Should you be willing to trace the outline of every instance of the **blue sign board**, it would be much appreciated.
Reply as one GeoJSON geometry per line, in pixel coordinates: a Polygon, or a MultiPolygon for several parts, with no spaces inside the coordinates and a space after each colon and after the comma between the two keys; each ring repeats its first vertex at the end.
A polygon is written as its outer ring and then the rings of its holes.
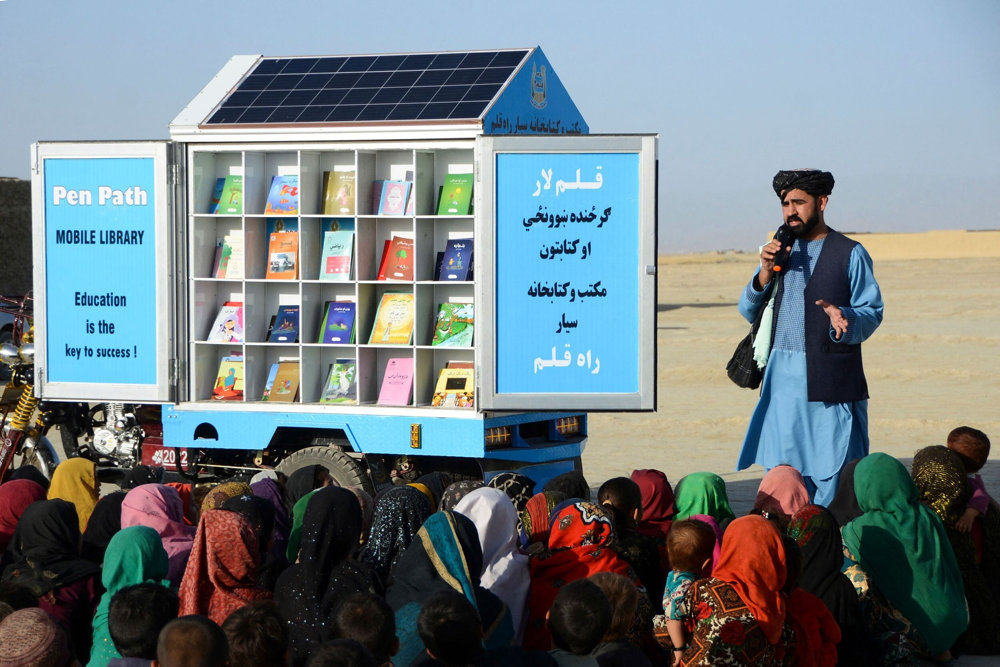
{"type": "Polygon", "coordinates": [[[638,153],[497,153],[496,158],[496,394],[633,394],[639,391],[639,360],[640,162],[638,153]]]}
{"type": "Polygon", "coordinates": [[[157,385],[157,362],[158,318],[156,298],[156,246],[155,163],[153,157],[51,159],[44,160],[44,177],[47,382],[157,385]]]}

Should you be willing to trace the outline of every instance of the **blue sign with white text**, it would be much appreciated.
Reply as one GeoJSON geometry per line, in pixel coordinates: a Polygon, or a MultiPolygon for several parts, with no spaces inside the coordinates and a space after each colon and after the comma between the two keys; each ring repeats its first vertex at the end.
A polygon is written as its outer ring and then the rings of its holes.
{"type": "Polygon", "coordinates": [[[639,161],[638,153],[498,153],[496,157],[496,393],[591,394],[634,393],[639,390],[639,161]]]}
{"type": "Polygon", "coordinates": [[[156,242],[155,167],[153,158],[51,158],[44,160],[47,382],[157,384],[156,242]]]}

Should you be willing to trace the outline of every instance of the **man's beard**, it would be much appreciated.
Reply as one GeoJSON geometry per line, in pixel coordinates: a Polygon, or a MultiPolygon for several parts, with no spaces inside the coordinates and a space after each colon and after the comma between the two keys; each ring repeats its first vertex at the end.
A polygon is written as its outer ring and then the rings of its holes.
{"type": "MultiPolygon", "coordinates": [[[[818,210],[814,210],[813,214],[805,221],[800,225],[795,227],[789,226],[795,236],[799,238],[806,236],[817,226],[820,220],[819,212],[818,210]]],[[[792,215],[786,222],[793,220],[803,221],[796,215],[792,215]]]]}

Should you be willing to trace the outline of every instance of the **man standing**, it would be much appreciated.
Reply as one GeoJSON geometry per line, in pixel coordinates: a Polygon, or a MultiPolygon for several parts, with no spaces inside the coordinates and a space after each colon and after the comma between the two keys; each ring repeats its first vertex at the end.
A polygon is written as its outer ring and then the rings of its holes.
{"type": "Polygon", "coordinates": [[[863,246],[828,227],[823,217],[835,180],[829,172],[806,169],[777,172],[772,185],[781,202],[783,217],[795,236],[781,272],[775,272],[775,258],[783,248],[778,240],[773,240],[761,249],[759,270],[743,291],[738,311],[750,322],[767,303],[772,279],[777,281],[774,307],[773,340],[761,388],[761,396],[747,430],[737,466],[741,470],[757,462],[768,470],[780,464],[790,464],[801,472],[817,504],[828,505],[835,495],[840,472],[846,462],[866,455],[869,450],[867,405],[868,391],[862,363],[861,347],[882,321],[884,302],[873,274],[872,261],[863,246]]]}

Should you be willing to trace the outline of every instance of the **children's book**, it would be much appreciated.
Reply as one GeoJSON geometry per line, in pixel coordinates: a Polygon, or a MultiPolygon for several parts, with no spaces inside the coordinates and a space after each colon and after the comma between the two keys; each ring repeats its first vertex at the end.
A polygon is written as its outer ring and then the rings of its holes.
{"type": "Polygon", "coordinates": [[[208,212],[210,214],[217,214],[225,183],[225,177],[219,177],[216,181],[210,201],[208,212]]]}
{"type": "Polygon", "coordinates": [[[265,208],[265,215],[297,215],[299,211],[299,175],[275,175],[272,180],[265,208]]]}
{"type": "Polygon", "coordinates": [[[234,280],[241,280],[244,276],[243,230],[234,230],[220,239],[217,246],[215,266],[213,272],[213,277],[234,280]]]}
{"type": "Polygon", "coordinates": [[[472,408],[474,404],[474,370],[470,368],[461,368],[449,366],[441,369],[431,403],[432,407],[445,407],[472,408]]]}
{"type": "Polygon", "coordinates": [[[377,280],[393,280],[412,281],[414,277],[414,253],[413,249],[414,243],[413,239],[394,235],[384,248],[377,280]]]}
{"type": "Polygon", "coordinates": [[[404,215],[411,184],[406,181],[386,180],[382,184],[377,212],[378,215],[404,215]]]}
{"type": "Polygon", "coordinates": [[[431,342],[431,346],[454,347],[471,347],[473,343],[474,319],[474,307],[472,303],[441,303],[435,322],[435,328],[431,342]]]}
{"type": "Polygon", "coordinates": [[[293,343],[298,342],[299,330],[299,321],[300,307],[297,305],[279,305],[275,317],[275,321],[268,338],[268,342],[293,343]]]}
{"type": "Polygon", "coordinates": [[[318,342],[322,344],[350,344],[354,342],[355,326],[356,304],[352,302],[327,302],[326,309],[318,342]]]}
{"type": "Polygon", "coordinates": [[[387,363],[381,386],[377,403],[383,405],[404,406],[410,403],[413,386],[413,375],[414,365],[412,356],[401,358],[390,358],[387,363]]]}
{"type": "Polygon", "coordinates": [[[447,174],[444,180],[439,201],[438,215],[469,215],[473,181],[473,174],[447,174]]]}
{"type": "Polygon", "coordinates": [[[471,237],[460,239],[448,239],[440,270],[435,279],[439,281],[465,281],[470,280],[470,270],[473,257],[474,241],[471,237]]]}
{"type": "Polygon", "coordinates": [[[350,280],[353,255],[354,231],[325,231],[323,235],[323,243],[318,280],[345,281],[350,280]]]}
{"type": "Polygon", "coordinates": [[[297,260],[298,248],[298,231],[281,231],[269,234],[268,255],[268,262],[266,274],[266,279],[286,279],[293,280],[298,277],[298,264],[297,260]]]}
{"type": "Polygon", "coordinates": [[[243,175],[231,175],[225,177],[223,189],[221,194],[218,208],[216,213],[226,215],[241,215],[243,212],[243,175]]]}
{"type": "Polygon", "coordinates": [[[299,373],[300,365],[298,361],[281,361],[271,367],[275,374],[269,389],[265,387],[265,394],[261,399],[270,402],[294,402],[297,396],[299,387],[299,373]]]}
{"type": "Polygon", "coordinates": [[[390,345],[406,345],[410,343],[412,337],[414,321],[414,295],[410,292],[387,292],[381,298],[368,344],[373,345],[383,344],[390,345]]]}
{"type": "Polygon", "coordinates": [[[232,354],[222,358],[220,364],[212,394],[212,400],[242,400],[244,391],[244,371],[242,355],[232,354]]]}
{"type": "Polygon", "coordinates": [[[355,171],[351,169],[340,170],[336,168],[332,171],[325,171],[323,177],[323,214],[347,215],[353,216],[355,212],[355,171]]]}
{"type": "Polygon", "coordinates": [[[269,400],[269,396],[279,367],[279,362],[276,362],[271,365],[265,384],[261,400],[265,401],[269,400]]]}
{"type": "Polygon", "coordinates": [[[207,342],[244,342],[243,302],[227,301],[221,307],[207,337],[207,342]]]}
{"type": "Polygon", "coordinates": [[[357,367],[354,359],[337,359],[330,367],[326,382],[321,394],[320,403],[357,404],[357,367]]]}

